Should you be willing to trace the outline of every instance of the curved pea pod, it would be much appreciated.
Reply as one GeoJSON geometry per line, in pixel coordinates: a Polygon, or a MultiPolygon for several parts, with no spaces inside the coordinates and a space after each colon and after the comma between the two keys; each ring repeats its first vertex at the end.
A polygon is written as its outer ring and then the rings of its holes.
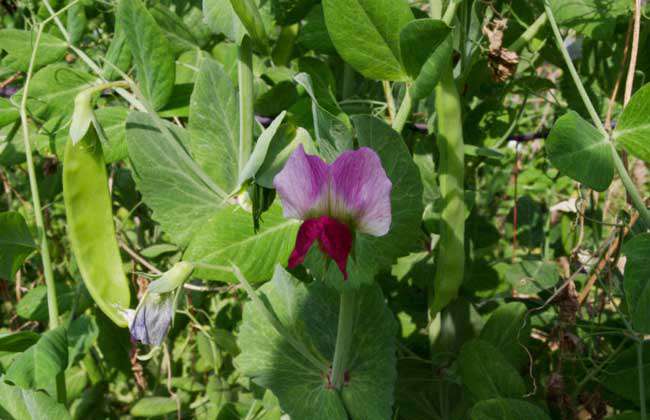
{"type": "Polygon", "coordinates": [[[76,145],[70,138],[67,143],[64,156],[63,177],[63,188],[69,240],[85,285],[93,299],[104,313],[119,326],[126,327],[128,322],[118,310],[130,307],[130,299],[129,283],[123,271],[112,216],[111,202],[101,145],[93,125],[76,145]]]}

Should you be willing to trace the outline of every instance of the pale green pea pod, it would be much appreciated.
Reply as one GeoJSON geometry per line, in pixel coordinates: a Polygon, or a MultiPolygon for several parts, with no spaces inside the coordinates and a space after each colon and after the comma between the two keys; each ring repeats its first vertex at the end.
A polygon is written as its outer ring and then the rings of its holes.
{"type": "Polygon", "coordinates": [[[63,190],[67,221],[67,228],[72,250],[84,282],[90,294],[101,310],[114,322],[119,326],[126,327],[127,323],[123,316],[119,313],[119,309],[128,308],[130,303],[130,291],[128,281],[123,271],[112,216],[112,208],[105,165],[101,145],[94,126],[90,125],[76,145],[71,138],[67,143],[64,156],[63,175],[63,190]]]}
{"type": "Polygon", "coordinates": [[[464,198],[464,150],[462,126],[461,103],[450,66],[443,73],[436,89],[436,108],[438,124],[437,140],[440,153],[439,176],[440,192],[443,203],[440,225],[440,236],[433,291],[433,295],[429,300],[429,315],[431,320],[456,297],[464,278],[465,255],[464,240],[466,209],[464,198]]]}

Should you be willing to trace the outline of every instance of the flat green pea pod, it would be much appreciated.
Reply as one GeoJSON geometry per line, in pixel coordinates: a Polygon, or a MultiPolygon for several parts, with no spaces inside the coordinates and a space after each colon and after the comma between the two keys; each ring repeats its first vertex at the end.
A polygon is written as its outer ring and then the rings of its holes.
{"type": "Polygon", "coordinates": [[[466,208],[464,197],[464,152],[461,111],[461,103],[450,66],[443,73],[436,89],[436,107],[438,125],[437,136],[438,147],[440,156],[439,173],[439,187],[443,205],[441,213],[440,235],[436,265],[436,272],[434,280],[433,295],[429,297],[429,315],[431,319],[456,297],[463,281],[465,260],[464,235],[466,208]]]}
{"type": "Polygon", "coordinates": [[[130,307],[130,291],[128,281],[123,271],[112,216],[111,200],[108,185],[105,163],[103,157],[101,145],[94,126],[91,124],[82,139],[76,145],[70,138],[67,143],[64,156],[63,177],[63,188],[68,230],[71,247],[84,282],[90,294],[99,307],[113,322],[122,327],[127,327],[127,321],[118,310],[130,307]]]}

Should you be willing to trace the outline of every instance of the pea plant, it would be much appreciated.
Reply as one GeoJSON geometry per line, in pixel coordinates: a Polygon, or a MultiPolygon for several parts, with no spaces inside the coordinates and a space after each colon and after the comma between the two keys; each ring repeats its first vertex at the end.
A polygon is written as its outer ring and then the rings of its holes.
{"type": "Polygon", "coordinates": [[[594,419],[647,420],[650,392],[650,220],[647,164],[650,158],[650,55],[650,7],[643,0],[6,0],[0,8],[0,419],[177,418],[265,420],[594,419]]]}

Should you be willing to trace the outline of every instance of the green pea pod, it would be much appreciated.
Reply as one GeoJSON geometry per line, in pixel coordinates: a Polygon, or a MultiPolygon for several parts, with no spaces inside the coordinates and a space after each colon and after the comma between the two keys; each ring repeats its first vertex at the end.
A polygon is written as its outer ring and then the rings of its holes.
{"type": "Polygon", "coordinates": [[[436,88],[436,107],[438,125],[437,138],[440,157],[439,174],[440,194],[443,201],[443,207],[441,213],[440,238],[438,244],[438,255],[436,263],[436,272],[434,280],[433,294],[429,301],[429,314],[432,318],[457,296],[458,290],[463,282],[465,261],[464,236],[466,209],[464,198],[464,149],[462,128],[461,103],[450,67],[443,71],[440,82],[436,88]]]}
{"type": "Polygon", "coordinates": [[[111,202],[101,145],[94,126],[91,125],[82,139],[75,145],[70,138],[65,148],[63,174],[63,188],[68,230],[71,247],[84,282],[91,296],[103,312],[120,327],[127,327],[127,321],[118,310],[129,308],[130,294],[129,284],[123,271],[112,216],[111,202]]]}

